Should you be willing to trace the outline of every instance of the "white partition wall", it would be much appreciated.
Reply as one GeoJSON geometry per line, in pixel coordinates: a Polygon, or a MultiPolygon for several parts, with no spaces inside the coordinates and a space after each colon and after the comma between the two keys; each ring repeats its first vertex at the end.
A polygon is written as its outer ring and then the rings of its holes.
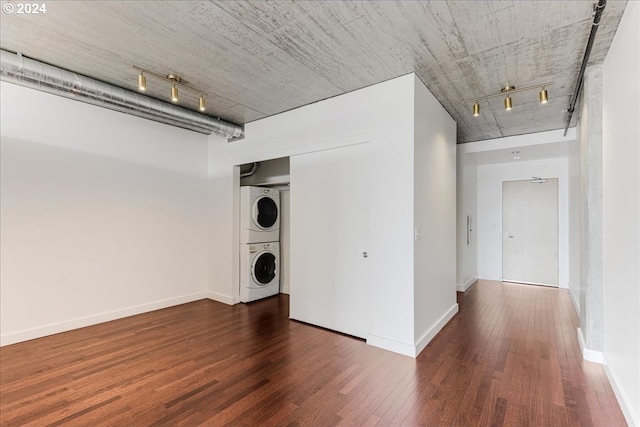
{"type": "MultiPolygon", "coordinates": [[[[294,156],[363,143],[369,146],[370,189],[369,246],[370,255],[381,262],[368,283],[369,306],[367,341],[371,344],[412,356],[417,354],[414,300],[415,294],[414,205],[415,201],[414,166],[416,107],[416,87],[423,84],[410,74],[340,96],[247,124],[245,139],[229,144],[211,141],[209,145],[209,194],[218,202],[211,207],[210,218],[212,225],[212,256],[216,261],[209,275],[209,297],[230,303],[237,302],[238,277],[237,254],[238,179],[235,165],[289,156],[294,156]]],[[[429,108],[440,113],[435,116],[424,115],[419,118],[426,128],[430,127],[453,147],[455,143],[455,128],[451,119],[424,86],[420,96],[431,99],[429,108]],[[444,118],[446,122],[444,129],[439,123],[444,118]]],[[[451,309],[451,302],[455,303],[455,258],[453,258],[452,281],[447,298],[435,298],[425,312],[429,316],[420,322],[420,337],[428,328],[423,323],[433,326],[432,318],[439,319],[451,309]]],[[[295,217],[295,176],[291,175],[292,228],[291,233],[292,270],[291,301],[295,304],[295,288],[303,284],[294,283],[295,255],[299,248],[310,247],[294,233],[306,219],[295,217]]],[[[455,154],[452,169],[442,173],[444,186],[454,199],[444,205],[455,207],[455,154]]],[[[349,186],[345,184],[344,189],[338,184],[334,190],[349,198],[349,186]]],[[[433,282],[421,282],[427,295],[433,282]]],[[[455,249],[455,228],[450,243],[455,249]]],[[[435,143],[426,138],[425,147],[435,143]]],[[[421,263],[434,262],[426,257],[421,263]]],[[[437,203],[437,199],[430,199],[428,203],[437,203]]],[[[310,220],[304,227],[313,227],[310,220]]],[[[352,167],[357,171],[358,166],[356,161],[352,167]]],[[[434,225],[424,225],[425,231],[434,225]]],[[[455,221],[455,210],[450,216],[455,221]]],[[[437,288],[435,292],[448,292],[437,288]]]]}
{"type": "Polygon", "coordinates": [[[414,265],[414,294],[415,326],[414,337],[418,354],[435,335],[458,311],[456,297],[456,124],[420,80],[416,78],[414,104],[414,265]]]}

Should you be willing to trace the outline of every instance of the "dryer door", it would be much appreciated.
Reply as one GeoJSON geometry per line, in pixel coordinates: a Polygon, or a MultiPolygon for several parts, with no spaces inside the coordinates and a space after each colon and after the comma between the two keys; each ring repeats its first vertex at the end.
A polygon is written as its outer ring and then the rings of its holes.
{"type": "Polygon", "coordinates": [[[255,258],[251,270],[252,276],[255,282],[262,286],[268,285],[275,277],[277,268],[275,255],[272,252],[264,251],[255,258]]]}
{"type": "Polygon", "coordinates": [[[276,202],[270,197],[266,196],[261,196],[254,203],[252,215],[255,223],[260,228],[265,230],[270,228],[276,223],[278,216],[278,210],[276,202]]]}

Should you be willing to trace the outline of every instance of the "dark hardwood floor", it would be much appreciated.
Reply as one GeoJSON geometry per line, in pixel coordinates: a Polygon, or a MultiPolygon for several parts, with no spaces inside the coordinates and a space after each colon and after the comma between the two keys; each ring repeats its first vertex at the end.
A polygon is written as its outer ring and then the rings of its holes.
{"type": "Polygon", "coordinates": [[[366,345],[363,341],[293,321],[288,321],[288,297],[284,295],[246,305],[229,306],[204,300],[0,348],[0,421],[2,425],[145,426],[149,425],[318,426],[426,425],[433,426],[626,426],[602,366],[582,360],[576,336],[577,316],[565,290],[481,281],[459,297],[460,311],[416,360],[366,345]]]}

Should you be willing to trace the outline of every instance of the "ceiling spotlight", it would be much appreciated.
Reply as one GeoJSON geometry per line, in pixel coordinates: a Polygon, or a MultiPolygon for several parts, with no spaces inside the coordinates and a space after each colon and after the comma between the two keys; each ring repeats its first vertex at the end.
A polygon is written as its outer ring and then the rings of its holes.
{"type": "Polygon", "coordinates": [[[507,96],[504,101],[504,107],[505,111],[509,111],[512,110],[512,101],[511,97],[507,96]]]}
{"type": "Polygon", "coordinates": [[[201,95],[199,99],[199,110],[203,112],[206,110],[205,100],[204,95],[201,95]]]}
{"type": "Polygon", "coordinates": [[[544,85],[543,85],[541,90],[539,93],[539,99],[541,104],[546,104],[548,101],[548,95],[547,90],[546,90],[544,85]]]}
{"type": "Polygon", "coordinates": [[[506,94],[506,97],[504,101],[504,107],[505,111],[510,111],[512,108],[512,100],[510,96],[509,97],[509,92],[515,90],[515,87],[507,84],[504,88],[501,89],[501,92],[506,94]]]}
{"type": "Polygon", "coordinates": [[[177,103],[179,99],[178,93],[178,89],[174,84],[171,89],[171,101],[175,103],[177,103]]]}
{"type": "Polygon", "coordinates": [[[141,91],[145,91],[146,89],[146,78],[143,71],[142,70],[138,76],[138,89],[141,91]]]}
{"type": "Polygon", "coordinates": [[[476,101],[473,106],[473,116],[476,117],[480,115],[480,106],[476,99],[476,101]]]}

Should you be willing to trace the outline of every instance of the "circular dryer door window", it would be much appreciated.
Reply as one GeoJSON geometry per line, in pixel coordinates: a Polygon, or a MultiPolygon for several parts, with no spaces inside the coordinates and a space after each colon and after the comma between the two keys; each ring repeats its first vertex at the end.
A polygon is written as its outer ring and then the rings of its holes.
{"type": "Polygon", "coordinates": [[[267,229],[271,227],[275,224],[278,217],[278,210],[277,206],[275,202],[272,198],[268,197],[261,197],[257,199],[254,205],[253,217],[254,221],[259,227],[263,229],[267,229]]]}
{"type": "Polygon", "coordinates": [[[252,273],[256,281],[263,285],[270,283],[274,278],[276,274],[276,259],[273,253],[269,252],[264,252],[255,259],[254,264],[252,269],[252,273]]]}

